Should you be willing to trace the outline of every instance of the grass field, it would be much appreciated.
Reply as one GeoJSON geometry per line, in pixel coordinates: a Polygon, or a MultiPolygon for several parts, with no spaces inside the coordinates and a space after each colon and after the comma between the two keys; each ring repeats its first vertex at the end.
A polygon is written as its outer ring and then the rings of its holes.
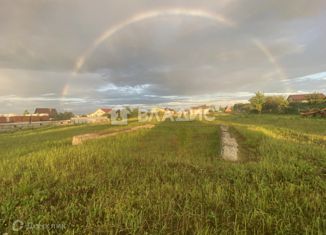
{"type": "Polygon", "coordinates": [[[74,135],[117,128],[103,125],[56,127],[0,134],[0,232],[12,233],[12,223],[18,219],[24,222],[26,226],[20,231],[27,234],[163,234],[326,234],[326,120],[318,119],[303,119],[297,116],[267,115],[217,115],[215,122],[167,122],[159,123],[152,130],[144,130],[89,142],[80,146],[71,146],[71,140],[74,135]],[[219,127],[221,123],[231,125],[233,135],[237,138],[240,145],[240,161],[236,163],[224,162],[220,157],[219,127]],[[59,228],[46,227],[45,225],[64,225],[59,228]]]}

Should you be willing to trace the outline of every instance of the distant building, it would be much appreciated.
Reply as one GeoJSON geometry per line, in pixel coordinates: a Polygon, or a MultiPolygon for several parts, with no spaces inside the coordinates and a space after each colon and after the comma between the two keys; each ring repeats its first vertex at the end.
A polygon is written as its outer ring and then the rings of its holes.
{"type": "Polygon", "coordinates": [[[28,116],[14,115],[16,116],[11,116],[3,117],[5,116],[0,117],[0,123],[27,123],[38,122],[49,121],[49,116],[47,115],[32,115],[28,116]]]}
{"type": "Polygon", "coordinates": [[[287,99],[288,102],[291,103],[307,103],[312,99],[319,99],[321,100],[326,99],[326,96],[324,94],[320,93],[314,93],[310,94],[304,94],[290,95],[287,99]]]}
{"type": "Polygon", "coordinates": [[[0,116],[3,117],[8,117],[17,116],[17,114],[11,113],[9,114],[1,114],[0,116]]]}
{"type": "Polygon", "coordinates": [[[93,118],[101,117],[111,114],[112,110],[113,109],[105,108],[101,108],[95,111],[95,112],[88,115],[88,117],[93,118]]]}
{"type": "Polygon", "coordinates": [[[0,117],[0,123],[7,123],[8,121],[7,117],[1,116],[0,117]]]}
{"type": "Polygon", "coordinates": [[[232,113],[233,109],[232,111],[232,106],[228,106],[226,107],[224,112],[227,113],[232,113]]]}
{"type": "Polygon", "coordinates": [[[89,124],[93,123],[91,124],[98,123],[108,123],[109,121],[110,120],[106,117],[98,117],[94,118],[90,117],[74,117],[72,118],[71,118],[70,122],[74,124],[89,124]]]}
{"type": "Polygon", "coordinates": [[[176,111],[174,109],[170,108],[164,108],[164,111],[167,112],[175,113],[176,111]]]}
{"type": "Polygon", "coordinates": [[[205,105],[201,105],[199,106],[193,107],[190,109],[194,110],[198,109],[196,110],[201,109],[210,109],[210,106],[205,105]]]}
{"type": "Polygon", "coordinates": [[[215,107],[213,106],[204,105],[200,105],[200,106],[193,107],[190,109],[192,112],[196,111],[200,111],[206,113],[206,112],[210,112],[215,110],[215,107]]]}
{"type": "Polygon", "coordinates": [[[164,113],[166,110],[160,107],[154,107],[152,108],[151,108],[150,112],[153,113],[164,113]]]}
{"type": "Polygon", "coordinates": [[[251,109],[251,104],[249,103],[236,103],[235,105],[234,103],[233,110],[234,112],[243,113],[249,113],[251,109]]]}
{"type": "Polygon", "coordinates": [[[58,114],[56,109],[52,108],[36,108],[34,114],[37,114],[41,116],[47,115],[50,117],[48,118],[53,118],[58,114]]]}

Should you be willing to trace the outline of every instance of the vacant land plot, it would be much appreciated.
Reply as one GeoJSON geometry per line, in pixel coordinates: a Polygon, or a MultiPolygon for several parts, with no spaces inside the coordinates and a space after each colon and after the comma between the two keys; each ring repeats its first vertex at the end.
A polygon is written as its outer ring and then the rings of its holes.
{"type": "Polygon", "coordinates": [[[89,234],[102,233],[125,234],[194,234],[324,234],[326,227],[325,215],[326,211],[326,146],[324,141],[326,124],[325,120],[303,119],[286,116],[220,116],[213,123],[196,122],[166,122],[158,124],[152,129],[138,131],[92,141],[79,146],[71,146],[72,136],[100,131],[105,131],[112,127],[100,125],[48,128],[4,134],[0,134],[0,232],[11,232],[14,220],[22,220],[25,224],[56,225],[65,225],[57,228],[21,228],[24,233],[30,234],[51,232],[55,234],[89,234]],[[231,134],[238,139],[240,153],[240,161],[236,163],[224,161],[220,156],[220,124],[227,124],[230,128],[231,134]]]}

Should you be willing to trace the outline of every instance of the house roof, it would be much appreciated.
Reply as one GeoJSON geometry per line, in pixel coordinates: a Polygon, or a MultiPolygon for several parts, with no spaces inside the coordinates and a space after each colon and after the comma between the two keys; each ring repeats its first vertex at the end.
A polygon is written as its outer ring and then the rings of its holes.
{"type": "Polygon", "coordinates": [[[34,114],[46,114],[53,115],[57,113],[57,110],[53,108],[36,108],[34,114]]]}
{"type": "Polygon", "coordinates": [[[99,110],[101,110],[106,113],[110,113],[112,110],[113,109],[106,108],[102,108],[99,110]]]}
{"type": "Polygon", "coordinates": [[[225,108],[225,112],[232,112],[232,106],[228,106],[225,108]]]}
{"type": "Polygon", "coordinates": [[[318,94],[301,94],[293,95],[289,95],[288,100],[291,99],[297,101],[301,101],[309,99],[310,96],[317,96],[317,97],[322,99],[325,98],[325,95],[321,93],[316,93],[318,94]]]}

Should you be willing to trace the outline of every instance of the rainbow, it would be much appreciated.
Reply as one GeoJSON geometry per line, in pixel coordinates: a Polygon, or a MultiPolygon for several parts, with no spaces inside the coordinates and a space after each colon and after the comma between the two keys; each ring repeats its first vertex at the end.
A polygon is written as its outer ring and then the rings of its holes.
{"type": "Polygon", "coordinates": [[[284,69],[280,63],[279,63],[277,59],[272,53],[267,46],[264,45],[261,40],[257,39],[252,39],[253,43],[268,59],[271,64],[274,65],[280,77],[280,79],[285,80],[287,79],[287,76],[284,69]]]}
{"type": "Polygon", "coordinates": [[[74,72],[77,73],[81,70],[86,61],[87,57],[102,43],[110,38],[117,33],[130,25],[143,21],[163,16],[186,16],[203,18],[214,21],[219,23],[230,27],[235,25],[235,23],[225,18],[224,16],[207,12],[208,11],[193,9],[175,8],[177,9],[162,10],[152,11],[141,13],[130,18],[110,28],[99,36],[93,43],[77,60],[75,64],[74,72]]]}
{"type": "MultiPolygon", "coordinates": [[[[134,24],[159,17],[170,16],[184,16],[201,18],[209,20],[217,23],[226,27],[235,27],[237,24],[224,16],[220,14],[212,13],[208,11],[204,10],[184,8],[174,8],[172,9],[166,9],[154,10],[140,13],[129,18],[117,24],[112,26],[97,37],[89,47],[76,59],[74,68],[72,74],[72,78],[81,71],[90,55],[104,42],[108,40],[116,34],[132,24],[134,24]]],[[[276,67],[275,68],[283,81],[286,77],[284,70],[277,60],[270,51],[261,41],[257,39],[253,39],[253,44],[260,49],[268,59],[271,64],[276,67]]],[[[63,89],[62,94],[63,97],[67,95],[69,88],[69,78],[66,84],[63,89]]]]}

